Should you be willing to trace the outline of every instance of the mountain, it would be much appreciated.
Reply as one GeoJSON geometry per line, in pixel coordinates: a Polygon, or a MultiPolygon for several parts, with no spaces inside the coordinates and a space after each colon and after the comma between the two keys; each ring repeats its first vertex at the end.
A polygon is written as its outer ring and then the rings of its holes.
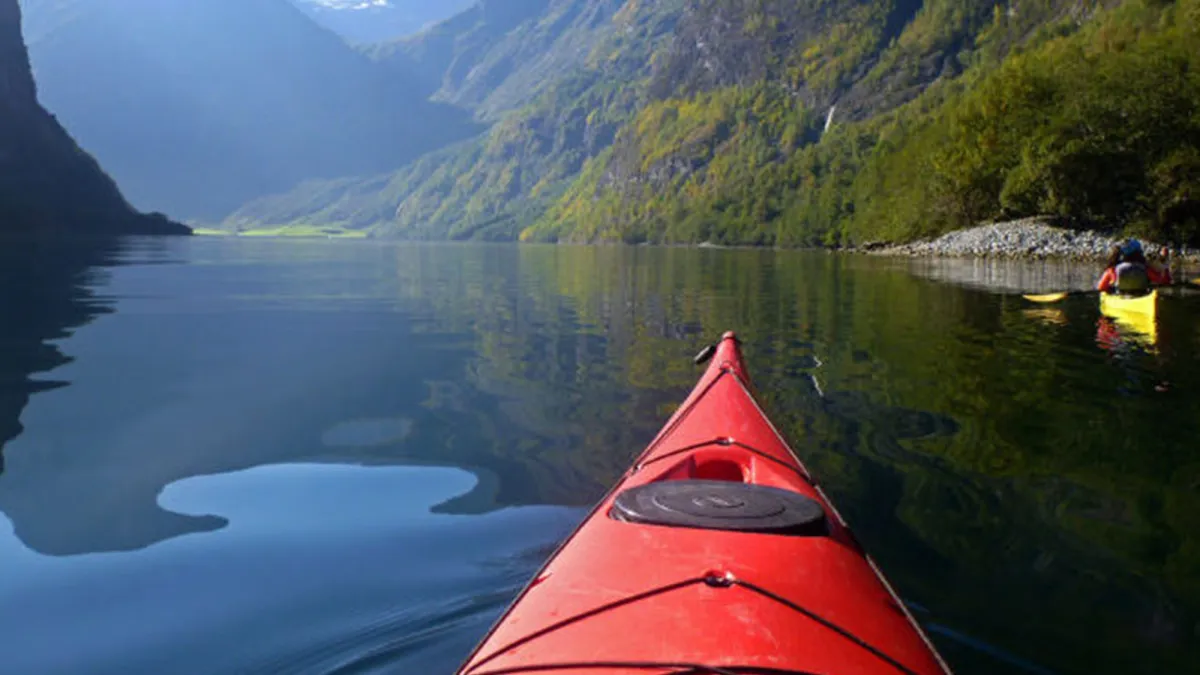
{"type": "Polygon", "coordinates": [[[351,43],[366,43],[383,42],[416,33],[430,25],[447,18],[467,8],[474,0],[291,0],[294,4],[320,24],[337,33],[351,43]]]}
{"type": "Polygon", "coordinates": [[[135,212],[94,159],[82,151],[55,119],[39,103],[21,28],[21,12],[16,0],[0,0],[0,234],[20,236],[57,234],[80,235],[188,233],[188,228],[169,221],[161,215],[143,215],[135,212]]]}
{"type": "Polygon", "coordinates": [[[191,230],[158,214],[143,215],[134,211],[94,159],[82,151],[55,119],[39,103],[23,37],[21,12],[17,0],[0,0],[0,239],[0,288],[0,326],[5,327],[0,336],[0,474],[4,473],[3,446],[22,431],[21,413],[32,394],[58,385],[32,377],[69,361],[52,342],[105,310],[102,304],[79,283],[81,274],[111,257],[123,234],[190,234],[191,230]]]}
{"type": "MultiPolygon", "coordinates": [[[[829,0],[825,2],[688,0],[653,2],[627,0],[592,30],[586,54],[567,72],[525,84],[520,104],[479,109],[499,120],[484,137],[428,156],[392,174],[307,185],[304,190],[248,204],[227,222],[234,228],[326,220],[367,229],[379,236],[548,240],[843,246],[927,236],[988,220],[1048,214],[1076,226],[1121,229],[1176,241],[1200,240],[1200,5],[1200,0],[829,0]]],[[[495,45],[469,63],[503,62],[495,45]]],[[[581,27],[574,22],[552,42],[574,41],[581,27]]],[[[486,87],[464,101],[486,100],[498,89],[486,87]]],[[[438,95],[451,99],[464,90],[443,85],[438,95]]],[[[544,25],[545,13],[521,25],[544,25]]]]}
{"type": "Polygon", "coordinates": [[[591,51],[614,31],[614,14],[626,4],[625,0],[481,0],[467,10],[416,35],[365,49],[369,56],[401,73],[414,73],[428,81],[434,99],[474,110],[482,119],[495,121],[507,112],[530,101],[550,83],[584,65],[591,51]]]}
{"type": "Polygon", "coordinates": [[[31,56],[45,104],[110,171],[134,204],[187,218],[217,219],[251,198],[288,189],[305,179],[375,173],[399,167],[420,154],[476,131],[465,113],[425,101],[417,85],[376,65],[282,0],[24,0],[31,56]]]}
{"type": "Polygon", "coordinates": [[[523,237],[548,239],[701,242],[796,246],[853,244],[928,236],[990,220],[1046,214],[1080,226],[1131,230],[1177,241],[1200,237],[1200,82],[1195,73],[1200,60],[1200,2],[1030,0],[1005,6],[994,2],[926,2],[905,22],[892,21],[901,3],[839,3],[845,14],[808,39],[785,22],[797,14],[789,3],[764,1],[765,14],[740,13],[711,0],[696,1],[696,34],[684,30],[664,62],[659,100],[643,108],[601,159],[523,237]],[[721,23],[756,28],[741,31],[749,43],[737,50],[705,33],[721,23]],[[849,119],[838,124],[833,105],[847,108],[849,119]],[[887,25],[904,25],[897,35],[887,25]]]}
{"type": "MultiPolygon", "coordinates": [[[[522,223],[537,216],[590,159],[609,146],[617,130],[646,97],[644,83],[652,68],[652,55],[669,41],[684,0],[615,3],[608,0],[515,0],[511,4],[496,3],[510,12],[502,22],[484,11],[493,6],[486,2],[410,41],[398,43],[414,61],[448,69],[442,94],[474,92],[473,99],[495,102],[499,120],[482,136],[426,156],[395,172],[373,177],[309,182],[289,192],[256,200],[243,206],[225,221],[226,228],[241,229],[273,223],[319,222],[375,231],[387,237],[516,239],[522,223]],[[495,56],[519,48],[539,25],[556,58],[517,60],[495,56]],[[495,78],[468,79],[470,87],[458,88],[456,59],[471,57],[462,71],[480,73],[479,63],[495,64],[495,78]],[[554,32],[544,28],[554,17],[571,19],[554,32]],[[515,9],[519,6],[544,10],[531,17],[515,9]],[[459,45],[461,52],[442,51],[437,45],[459,45]],[[473,39],[483,45],[476,49],[461,48],[473,39]],[[539,78],[540,68],[552,71],[539,78]]],[[[403,53],[382,48],[373,55],[382,60],[406,58],[403,53]]]]}

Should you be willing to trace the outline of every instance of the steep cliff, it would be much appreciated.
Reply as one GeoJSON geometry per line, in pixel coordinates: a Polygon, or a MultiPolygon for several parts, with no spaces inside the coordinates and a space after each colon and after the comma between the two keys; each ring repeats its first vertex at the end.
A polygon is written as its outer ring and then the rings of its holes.
{"type": "Polygon", "coordinates": [[[164,211],[177,218],[216,220],[253,197],[285,190],[306,179],[373,173],[398,168],[417,156],[478,132],[467,113],[425,101],[415,83],[377,66],[285,0],[24,0],[30,52],[44,105],[58,116],[72,135],[110,171],[134,206],[164,211]]]}
{"type": "Polygon", "coordinates": [[[0,437],[0,474],[4,471],[3,445],[21,432],[20,415],[31,394],[56,386],[54,382],[34,381],[30,375],[55,368],[69,360],[54,346],[48,343],[105,310],[78,283],[81,272],[108,259],[124,234],[189,234],[191,230],[158,214],[144,215],[134,211],[95,160],[81,150],[56,120],[39,105],[21,30],[21,15],[17,0],[0,0],[0,289],[0,437]]]}
{"type": "Polygon", "coordinates": [[[114,183],[102,170],[94,159],[82,151],[52,116],[40,106],[21,30],[21,15],[17,0],[0,0],[0,235],[142,233],[185,233],[191,231],[158,215],[140,215],[129,206],[114,183]]]}

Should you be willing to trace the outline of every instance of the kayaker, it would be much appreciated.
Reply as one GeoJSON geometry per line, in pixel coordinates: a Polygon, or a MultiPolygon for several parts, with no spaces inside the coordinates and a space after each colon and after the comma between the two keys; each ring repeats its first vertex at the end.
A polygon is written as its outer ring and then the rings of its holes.
{"type": "Polygon", "coordinates": [[[1162,274],[1165,274],[1168,279],[1168,283],[1170,283],[1171,276],[1171,266],[1172,260],[1170,248],[1167,246],[1162,246],[1159,251],[1157,257],[1150,262],[1150,268],[1162,274]]]}
{"type": "Polygon", "coordinates": [[[1140,242],[1136,239],[1131,239],[1119,247],[1115,247],[1111,253],[1104,272],[1097,285],[1097,290],[1104,292],[1115,292],[1125,294],[1136,294],[1148,292],[1152,285],[1164,285],[1172,283],[1169,269],[1148,264],[1140,242]]]}

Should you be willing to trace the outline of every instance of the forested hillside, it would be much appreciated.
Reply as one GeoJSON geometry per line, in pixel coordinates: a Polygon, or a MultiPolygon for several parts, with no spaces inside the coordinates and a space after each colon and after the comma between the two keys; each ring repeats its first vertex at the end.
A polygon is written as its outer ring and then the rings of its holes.
{"type": "Polygon", "coordinates": [[[1126,228],[1178,240],[1193,239],[1200,228],[1200,0],[828,0],[823,2],[686,0],[653,3],[629,0],[614,14],[612,31],[590,51],[585,65],[547,87],[533,103],[504,117],[484,139],[424,159],[391,176],[333,184],[251,205],[232,224],[333,221],[402,236],[584,241],[602,240],[775,245],[850,245],[931,235],[984,220],[1042,214],[1087,227],[1126,228]]]}
{"type": "MultiPolygon", "coordinates": [[[[1050,214],[1087,226],[1135,227],[1177,239],[1194,232],[1200,184],[1196,161],[1197,135],[1197,2],[1151,3],[1134,0],[1106,13],[1079,3],[1041,3],[1044,18],[1030,25],[1030,13],[995,8],[967,52],[965,47],[952,57],[969,68],[960,80],[942,79],[911,103],[857,123],[835,124],[823,134],[822,108],[798,107],[779,78],[759,78],[693,95],[668,97],[644,108],[615,144],[525,236],[535,238],[652,240],[795,245],[859,243],[930,235],[990,219],[1050,214]],[[1010,54],[1010,47],[1025,42],[1026,48],[1010,54]]],[[[876,68],[890,63],[886,52],[876,68]]],[[[898,45],[915,45],[902,35],[898,45]]],[[[940,43],[935,32],[927,44],[940,43]]]]}

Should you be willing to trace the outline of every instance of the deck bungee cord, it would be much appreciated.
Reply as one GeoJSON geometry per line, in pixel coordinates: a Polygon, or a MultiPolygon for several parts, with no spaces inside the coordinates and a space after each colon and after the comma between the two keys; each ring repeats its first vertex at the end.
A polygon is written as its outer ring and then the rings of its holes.
{"type": "MultiPolygon", "coordinates": [[[[849,631],[805,608],[756,584],[726,574],[722,575],[709,575],[688,579],[604,606],[577,616],[571,617],[496,650],[492,656],[477,663],[471,672],[480,675],[498,675],[504,672],[521,672],[509,671],[479,670],[486,664],[504,653],[577,621],[585,620],[589,617],[615,608],[623,604],[640,601],[651,596],[670,592],[698,584],[716,588],[726,588],[741,587],[768,598],[805,616],[871,653],[892,666],[903,675],[918,675],[882,651],[849,631]]],[[[588,664],[584,662],[571,667],[588,664]]]]}

